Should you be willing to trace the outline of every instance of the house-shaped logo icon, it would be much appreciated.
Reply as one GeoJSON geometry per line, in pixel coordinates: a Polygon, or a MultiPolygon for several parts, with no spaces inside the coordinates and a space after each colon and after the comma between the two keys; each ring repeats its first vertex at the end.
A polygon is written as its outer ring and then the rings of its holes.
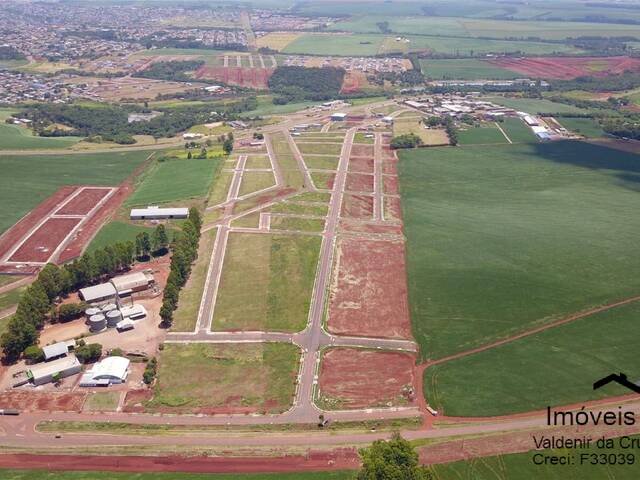
{"type": "Polygon", "coordinates": [[[623,386],[636,393],[640,393],[640,386],[628,380],[627,374],[621,373],[619,374],[611,374],[601,379],[596,381],[593,385],[593,389],[595,390],[604,386],[612,382],[615,382],[623,386]]]}

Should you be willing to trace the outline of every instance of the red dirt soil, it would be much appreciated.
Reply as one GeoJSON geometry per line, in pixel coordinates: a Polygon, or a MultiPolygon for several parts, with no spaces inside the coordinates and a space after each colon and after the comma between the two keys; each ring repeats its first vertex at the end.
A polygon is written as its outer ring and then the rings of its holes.
{"type": "Polygon", "coordinates": [[[338,254],[330,297],[328,326],[330,332],[345,335],[408,339],[412,338],[408,307],[405,260],[405,247],[402,241],[377,240],[358,238],[342,238],[338,245],[338,254]]]}
{"type": "Polygon", "coordinates": [[[357,219],[370,220],[373,218],[374,201],[373,196],[367,195],[357,195],[345,194],[343,200],[341,215],[344,217],[357,219]]]}
{"type": "Polygon", "coordinates": [[[346,233],[350,232],[353,233],[379,234],[398,235],[402,235],[402,226],[398,224],[363,223],[362,221],[354,221],[347,219],[341,219],[340,224],[341,232],[346,233]]]}
{"type": "Polygon", "coordinates": [[[358,453],[355,448],[339,448],[331,451],[322,451],[310,450],[304,455],[288,455],[277,457],[238,457],[172,456],[133,456],[45,455],[11,454],[0,455],[0,467],[11,469],[40,469],[48,471],[112,471],[135,472],[172,472],[231,473],[321,471],[356,469],[360,464],[358,453]]]}
{"type": "Polygon", "coordinates": [[[7,391],[0,393],[0,408],[18,409],[22,412],[33,412],[37,411],[50,412],[58,411],[76,412],[80,412],[87,394],[82,393],[41,392],[30,390],[22,390],[18,391],[7,391]]]}
{"type": "Polygon", "coordinates": [[[351,157],[349,161],[349,166],[348,168],[350,172],[357,172],[370,174],[374,174],[374,159],[370,157],[351,157]]]}
{"type": "Polygon", "coordinates": [[[402,212],[400,198],[398,197],[394,197],[384,196],[384,215],[385,219],[390,220],[395,220],[402,221],[402,212]]]}
{"type": "Polygon", "coordinates": [[[334,348],[325,353],[322,358],[319,382],[320,388],[320,396],[340,401],[337,408],[341,409],[348,408],[354,409],[361,408],[415,405],[415,394],[413,389],[415,357],[409,354],[396,352],[384,352],[352,348],[334,348]]]}
{"type": "Polygon", "coordinates": [[[399,193],[398,179],[397,176],[385,175],[383,177],[384,194],[391,195],[398,195],[399,193]]]}
{"type": "Polygon", "coordinates": [[[346,186],[346,190],[356,192],[373,192],[374,183],[374,179],[373,175],[357,173],[350,173],[347,175],[346,186]]]}
{"type": "MultiPolygon", "coordinates": [[[[357,74],[360,72],[350,71],[345,74],[341,88],[340,93],[343,94],[354,93],[360,91],[362,87],[363,80],[362,75],[357,74]]],[[[366,81],[366,76],[364,80],[366,81]]]]}
{"type": "Polygon", "coordinates": [[[80,256],[85,248],[90,242],[98,231],[107,220],[112,213],[115,212],[132,191],[131,184],[125,183],[114,192],[111,195],[95,213],[79,228],[65,248],[61,252],[57,261],[59,263],[64,263],[80,256]]]}
{"type": "Polygon", "coordinates": [[[373,145],[353,144],[351,151],[351,156],[358,156],[373,157],[374,153],[374,149],[373,145]]]}
{"type": "Polygon", "coordinates": [[[110,190],[106,188],[87,188],[83,190],[71,200],[54,213],[57,215],[86,215],[108,194],[110,190]]]}
{"type": "Polygon", "coordinates": [[[195,71],[194,78],[199,79],[203,79],[219,81],[228,84],[260,89],[268,89],[268,81],[275,69],[260,68],[224,67],[218,67],[204,66],[195,71]]]}
{"type": "Polygon", "coordinates": [[[513,71],[526,76],[554,79],[573,79],[580,76],[591,76],[602,77],[620,74],[627,70],[640,71],[640,59],[621,56],[617,57],[542,57],[520,58],[503,57],[487,60],[493,65],[513,71]]]}
{"type": "Polygon", "coordinates": [[[73,186],[66,186],[61,188],[38,205],[12,227],[3,234],[0,238],[0,257],[2,257],[21,239],[47,215],[57,208],[61,203],[75,191],[77,187],[73,186]]]}
{"type": "Polygon", "coordinates": [[[81,220],[78,218],[49,218],[35,231],[28,238],[16,252],[9,259],[9,261],[20,262],[46,262],[51,256],[65,238],[81,220]]]}

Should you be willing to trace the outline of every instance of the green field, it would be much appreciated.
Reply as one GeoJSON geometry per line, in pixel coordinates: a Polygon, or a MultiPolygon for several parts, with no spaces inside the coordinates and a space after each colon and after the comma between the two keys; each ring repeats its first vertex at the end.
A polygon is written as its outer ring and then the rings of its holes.
{"type": "Polygon", "coordinates": [[[478,127],[467,126],[461,127],[458,131],[458,140],[460,145],[492,144],[503,144],[508,143],[508,141],[499,129],[492,123],[488,123],[478,127]]]}
{"type": "Polygon", "coordinates": [[[356,56],[372,56],[377,54],[385,37],[384,35],[352,35],[304,34],[290,43],[284,48],[283,53],[290,54],[298,54],[356,56]]]}
{"type": "Polygon", "coordinates": [[[520,111],[535,115],[536,114],[547,114],[564,113],[571,114],[588,113],[588,110],[583,109],[570,105],[551,101],[544,99],[522,98],[498,97],[494,97],[486,99],[497,104],[520,111]]]}
{"type": "Polygon", "coordinates": [[[53,155],[0,155],[0,169],[3,173],[0,178],[0,233],[4,232],[19,219],[62,186],[87,184],[98,185],[117,185],[127,177],[150,155],[150,151],[130,151],[132,152],[110,153],[53,155]]]}
{"type": "Polygon", "coordinates": [[[78,142],[82,138],[78,137],[46,137],[34,136],[30,130],[26,128],[2,123],[0,126],[0,150],[45,149],[55,149],[66,148],[78,142]]]}
{"type": "Polygon", "coordinates": [[[423,358],[437,358],[472,348],[589,307],[636,295],[640,290],[640,278],[636,275],[640,262],[635,252],[640,219],[636,213],[637,197],[637,173],[640,169],[640,158],[635,155],[579,142],[566,141],[541,144],[520,144],[497,146],[421,149],[402,152],[399,172],[406,234],[410,301],[414,335],[420,344],[423,358]]]}
{"type": "Polygon", "coordinates": [[[604,136],[605,132],[600,126],[597,121],[591,118],[569,117],[559,117],[557,119],[560,124],[569,130],[589,138],[595,138],[604,136]]]}
{"type": "Polygon", "coordinates": [[[275,181],[274,174],[270,172],[244,172],[243,174],[239,192],[239,196],[243,196],[255,192],[274,186],[275,186],[275,181]]]}
{"type": "Polygon", "coordinates": [[[529,127],[519,118],[515,118],[507,117],[499,124],[513,143],[533,142],[537,142],[537,138],[529,127]]]}
{"type": "Polygon", "coordinates": [[[448,415],[459,416],[494,416],[543,409],[547,406],[556,407],[628,393],[624,387],[612,385],[593,391],[593,382],[612,373],[621,371],[635,374],[640,371],[640,361],[633,346],[640,331],[640,307],[637,303],[620,307],[555,328],[493,349],[436,366],[425,371],[424,393],[433,407],[448,415]],[[472,386],[483,385],[481,389],[472,386]],[[606,331],[606,340],[602,340],[606,331]]]}
{"type": "Polygon", "coordinates": [[[92,240],[87,249],[88,252],[93,252],[101,248],[111,245],[118,242],[135,241],[135,237],[142,232],[146,232],[150,234],[155,230],[151,227],[146,227],[139,225],[135,225],[120,221],[111,221],[103,226],[92,240]]]}
{"type": "Polygon", "coordinates": [[[422,59],[420,62],[423,74],[428,77],[434,79],[460,79],[465,80],[488,79],[509,79],[518,78],[519,74],[505,69],[494,66],[485,61],[476,59],[422,59]]]}
{"type": "Polygon", "coordinates": [[[154,389],[154,396],[147,406],[151,411],[161,408],[179,412],[184,412],[221,407],[254,407],[257,411],[273,413],[288,410],[293,399],[300,352],[297,346],[284,343],[262,343],[256,344],[216,345],[210,344],[166,344],[160,356],[157,382],[154,389]]]}
{"type": "Polygon", "coordinates": [[[234,330],[289,331],[294,332],[302,330],[306,324],[320,246],[320,238],[294,235],[268,235],[231,233],[229,238],[216,305],[213,316],[213,330],[234,330]]]}
{"type": "Polygon", "coordinates": [[[89,395],[83,406],[83,411],[115,411],[119,404],[120,392],[94,392],[89,395]]]}
{"type": "Polygon", "coordinates": [[[302,154],[308,154],[312,155],[316,154],[323,155],[340,155],[342,148],[342,144],[341,140],[327,140],[323,142],[322,141],[307,143],[300,141],[296,142],[298,148],[302,154]]]}
{"type": "Polygon", "coordinates": [[[290,473],[264,473],[244,474],[240,473],[230,474],[200,474],[173,472],[169,473],[160,472],[144,473],[89,471],[46,472],[42,470],[0,470],[0,477],[4,480],[351,480],[354,472],[312,472],[290,473]]]}
{"type": "Polygon", "coordinates": [[[532,41],[493,40],[477,38],[449,37],[434,37],[410,35],[406,38],[410,41],[407,45],[409,51],[430,50],[437,53],[452,55],[475,55],[493,53],[499,54],[504,53],[514,53],[533,54],[537,55],[559,53],[581,53],[582,51],[569,45],[554,43],[548,43],[532,41]]]}
{"type": "Polygon", "coordinates": [[[213,159],[167,160],[160,162],[155,162],[145,174],[140,184],[126,202],[127,206],[144,206],[188,199],[204,197],[208,191],[217,169],[221,162],[220,158],[213,159]]]}

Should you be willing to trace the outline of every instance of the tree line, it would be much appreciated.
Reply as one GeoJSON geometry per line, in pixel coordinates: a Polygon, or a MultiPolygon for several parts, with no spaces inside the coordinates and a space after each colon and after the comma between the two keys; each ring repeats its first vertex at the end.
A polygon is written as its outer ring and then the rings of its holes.
{"type": "Polygon", "coordinates": [[[190,208],[188,218],[183,224],[181,230],[174,239],[172,247],[172,254],[170,266],[170,272],[163,293],[163,302],[160,311],[160,315],[163,327],[168,328],[173,324],[173,315],[177,307],[181,288],[185,285],[190,275],[193,262],[196,260],[198,253],[198,246],[201,233],[202,219],[199,211],[195,208],[190,208]]]}
{"type": "Polygon", "coordinates": [[[135,242],[119,242],[99,249],[92,253],[85,253],[79,258],[61,267],[48,263],[39,273],[37,278],[21,295],[16,312],[8,321],[6,331],[0,338],[0,345],[7,361],[15,361],[29,347],[38,343],[39,333],[47,321],[67,321],[82,315],[86,307],[84,303],[76,304],[64,304],[56,307],[56,300],[78,289],[101,282],[119,272],[128,270],[137,258],[141,259],[153,252],[160,254],[167,251],[169,243],[164,225],[158,225],[151,235],[145,232],[137,237],[135,242]]]}

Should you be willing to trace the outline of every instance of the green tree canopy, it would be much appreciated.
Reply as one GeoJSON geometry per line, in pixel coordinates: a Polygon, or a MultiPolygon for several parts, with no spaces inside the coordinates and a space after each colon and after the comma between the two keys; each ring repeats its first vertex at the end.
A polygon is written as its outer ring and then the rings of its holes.
{"type": "Polygon", "coordinates": [[[362,459],[363,466],[356,476],[357,480],[426,480],[430,478],[427,468],[419,465],[418,454],[410,443],[396,432],[389,441],[379,440],[374,442],[371,447],[361,449],[359,453],[362,459]]]}

